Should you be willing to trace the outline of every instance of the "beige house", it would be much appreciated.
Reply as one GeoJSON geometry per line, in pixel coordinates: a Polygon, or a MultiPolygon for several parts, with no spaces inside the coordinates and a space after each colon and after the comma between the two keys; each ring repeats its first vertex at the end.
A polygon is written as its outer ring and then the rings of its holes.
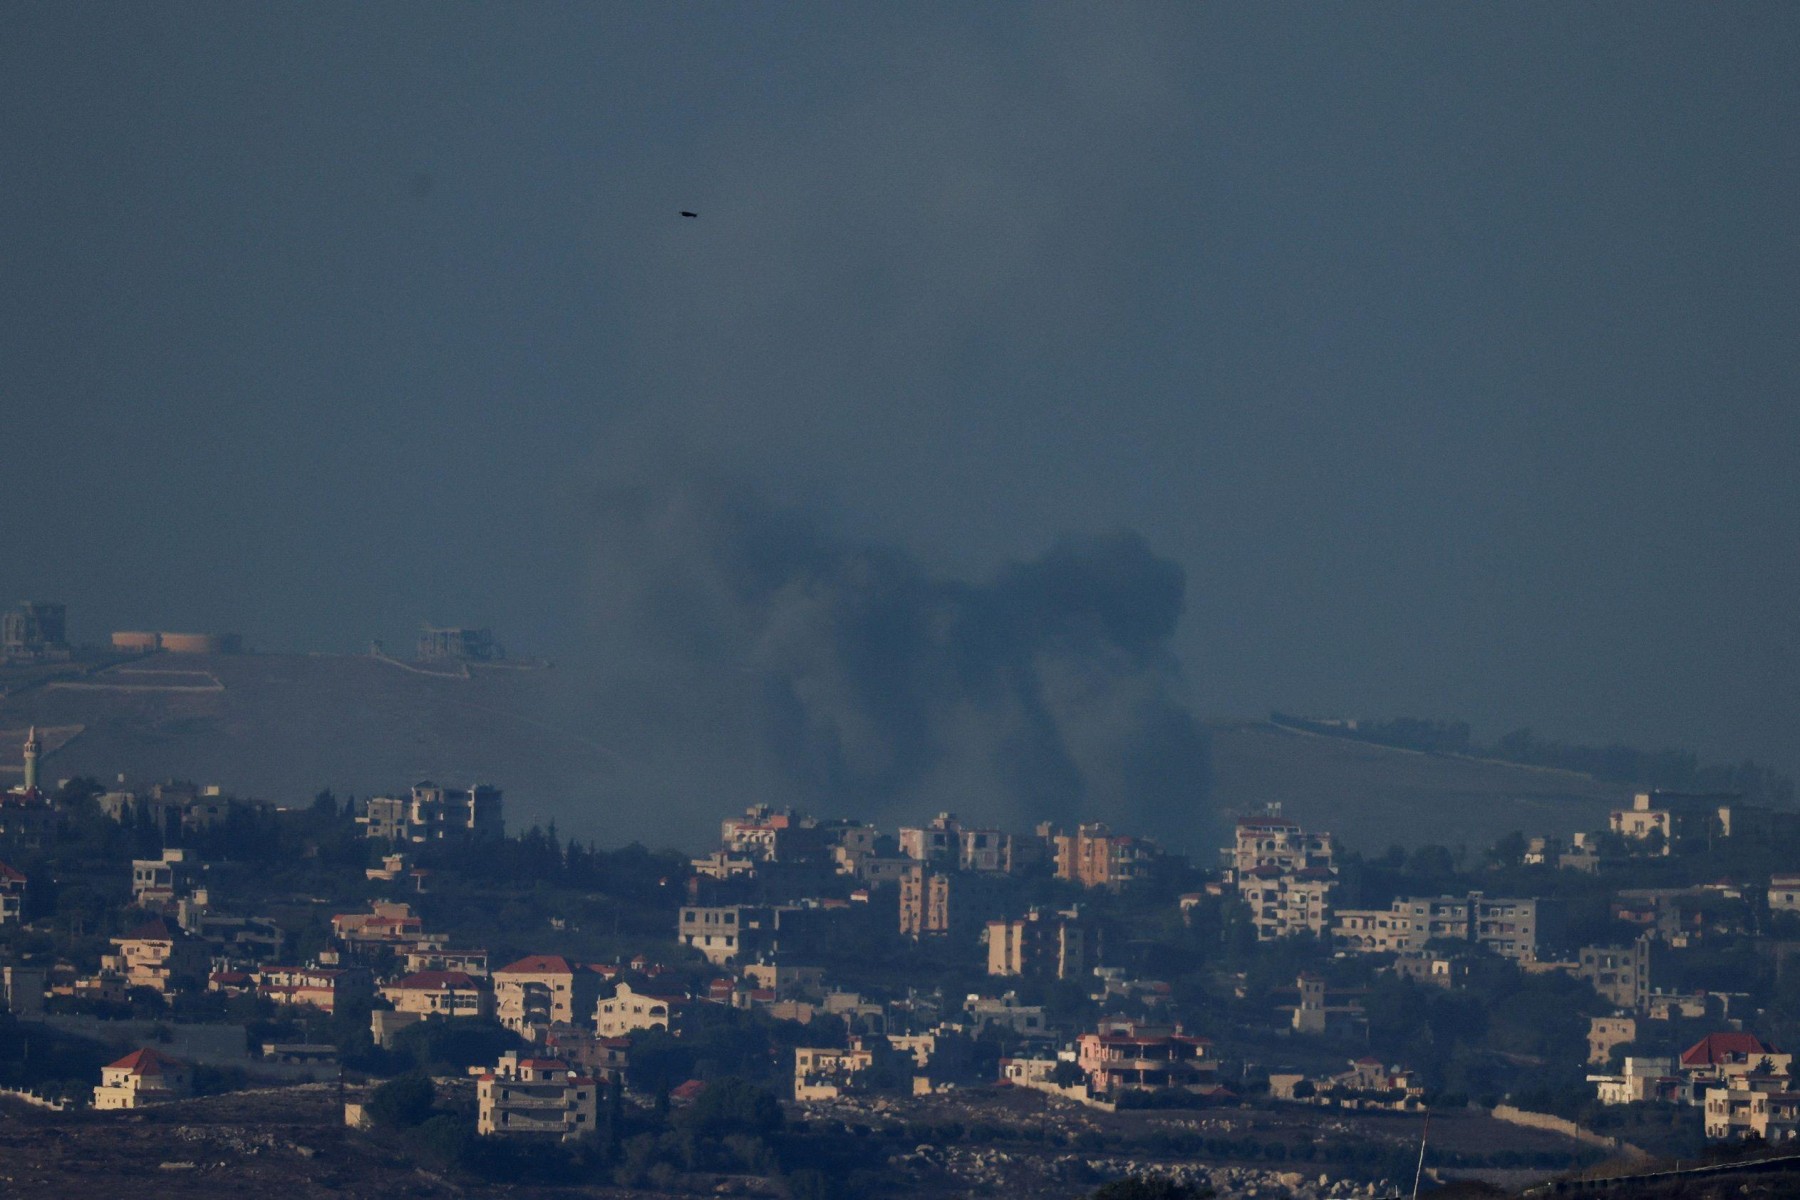
{"type": "Polygon", "coordinates": [[[684,1001],[679,997],[643,993],[635,991],[630,984],[621,982],[616,986],[613,995],[599,1000],[594,1011],[595,1029],[598,1036],[605,1038],[621,1037],[635,1030],[659,1028],[671,1029],[684,1001]]]}
{"type": "Polygon", "coordinates": [[[552,1058],[520,1058],[515,1051],[502,1056],[495,1070],[477,1077],[478,1135],[546,1141],[572,1142],[593,1131],[597,1117],[599,1085],[595,1079],[575,1071],[563,1060],[552,1058]]]}
{"type": "Polygon", "coordinates": [[[414,973],[381,988],[381,996],[393,1005],[394,1012],[428,1018],[457,1019],[486,1017],[492,1012],[492,996],[480,982],[465,973],[456,971],[428,971],[414,973]]]}
{"type": "Polygon", "coordinates": [[[366,998],[371,991],[372,981],[368,971],[360,968],[329,968],[286,966],[266,966],[254,973],[254,988],[258,996],[285,1006],[308,1006],[328,1014],[337,1012],[341,1005],[366,998]]]}
{"type": "Polygon", "coordinates": [[[874,1064],[873,1050],[863,1047],[860,1039],[855,1039],[849,1049],[797,1047],[795,1053],[794,1100],[801,1102],[835,1099],[854,1089],[857,1076],[871,1069],[874,1064]]]}
{"type": "Polygon", "coordinates": [[[508,1028],[520,1033],[554,1024],[573,1024],[591,1011],[601,989],[602,976],[584,966],[557,955],[532,955],[495,970],[492,975],[497,1018],[508,1028]]]}
{"type": "Polygon", "coordinates": [[[1739,1079],[1725,1087],[1713,1088],[1705,1093],[1705,1137],[1712,1140],[1754,1137],[1769,1145],[1791,1143],[1800,1137],[1800,1092],[1793,1091],[1788,1081],[1770,1078],[1739,1079]]]}
{"type": "Polygon", "coordinates": [[[210,971],[210,959],[204,945],[183,931],[157,919],[140,926],[124,936],[111,939],[116,952],[102,957],[101,972],[119,975],[127,988],[146,987],[163,994],[204,987],[210,971]]]}
{"type": "Polygon", "coordinates": [[[187,1065],[144,1047],[102,1068],[102,1082],[94,1090],[93,1107],[98,1110],[132,1109],[187,1096],[191,1090],[191,1074],[187,1065]]]}

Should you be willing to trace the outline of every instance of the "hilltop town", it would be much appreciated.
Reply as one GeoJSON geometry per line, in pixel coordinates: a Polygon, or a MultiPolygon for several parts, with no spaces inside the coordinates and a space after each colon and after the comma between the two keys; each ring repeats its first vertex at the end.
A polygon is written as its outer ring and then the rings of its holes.
{"type": "MultiPolygon", "coordinates": [[[[137,785],[44,779],[36,731],[21,746],[23,783],[0,796],[0,1083],[28,1128],[105,1145],[117,1120],[267,1110],[268,1089],[289,1089],[337,1156],[397,1152],[440,1179],[534,1179],[547,1188],[733,1188],[772,1194],[968,1193],[1025,1179],[1038,1194],[1080,1195],[1114,1176],[1161,1173],[1206,1186],[1300,1196],[1358,1195],[1407,1177],[1429,1109],[1437,1123],[1429,1176],[1515,1183],[1612,1158],[1707,1155],[1709,1146],[1790,1143],[1800,1127],[1790,1048],[1800,1033],[1800,815],[1726,794],[1640,793],[1602,828],[1564,839],[1521,832],[1478,853],[1435,847],[1367,854],[1273,811],[1237,819],[1230,843],[1191,857],[1097,822],[1019,830],[974,827],[946,811],[896,829],[762,805],[721,817],[716,847],[695,857],[564,841],[553,826],[509,832],[499,787],[425,782],[362,800],[325,794],[288,806],[176,781],[137,785]]],[[[172,1141],[150,1155],[170,1170],[201,1169],[172,1141]]]]}

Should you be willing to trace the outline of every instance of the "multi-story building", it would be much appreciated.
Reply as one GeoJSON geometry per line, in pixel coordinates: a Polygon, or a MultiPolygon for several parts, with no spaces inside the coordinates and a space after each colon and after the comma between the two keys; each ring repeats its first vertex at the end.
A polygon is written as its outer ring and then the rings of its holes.
{"type": "Polygon", "coordinates": [[[1590,983],[1598,994],[1616,1008],[1633,1012],[1642,1009],[1652,995],[1653,939],[1645,935],[1628,947],[1610,946],[1585,946],[1578,953],[1576,977],[1590,983]]]}
{"type": "Polygon", "coordinates": [[[1636,1018],[1631,1016],[1616,1015],[1590,1017],[1590,1027],[1588,1036],[1589,1052],[1588,1062],[1592,1065],[1605,1065],[1611,1062],[1613,1049],[1617,1046],[1635,1042],[1638,1034],[1638,1024],[1636,1018]]]}
{"type": "Polygon", "coordinates": [[[988,921],[987,928],[988,973],[992,976],[1039,976],[1063,980],[1075,979],[1087,975],[1092,965],[1089,956],[1090,931],[1075,912],[1048,914],[1034,908],[1021,919],[988,921]]]}
{"type": "Polygon", "coordinates": [[[730,966],[750,961],[776,948],[777,916],[775,911],[765,906],[684,906],[679,910],[677,936],[681,944],[699,951],[714,966],[730,966]]]}
{"type": "Polygon", "coordinates": [[[357,821],[364,826],[366,837],[397,843],[496,841],[504,837],[503,794],[499,789],[481,784],[464,789],[446,788],[427,781],[415,784],[407,797],[370,797],[357,821]]]}
{"type": "Polygon", "coordinates": [[[406,903],[376,901],[369,912],[334,915],[331,922],[334,937],[345,949],[354,954],[387,951],[402,953],[408,950],[447,944],[448,935],[425,933],[422,921],[406,903]]]}
{"type": "Polygon", "coordinates": [[[1240,818],[1236,823],[1234,844],[1223,851],[1228,863],[1226,882],[1236,887],[1240,898],[1249,906],[1259,941],[1306,933],[1324,938],[1330,931],[1332,897],[1337,885],[1332,834],[1307,832],[1294,821],[1272,815],[1240,818]]]}
{"type": "Polygon", "coordinates": [[[102,972],[120,976],[127,989],[141,987],[165,994],[203,987],[209,973],[210,961],[203,944],[178,928],[171,928],[164,920],[156,919],[141,925],[124,936],[111,938],[115,952],[102,957],[102,972]]]}
{"type": "Polygon", "coordinates": [[[367,998],[372,990],[371,975],[366,969],[352,967],[330,968],[296,966],[264,966],[250,976],[257,996],[284,1006],[307,1006],[327,1014],[333,1014],[350,1005],[367,998]]]}
{"type": "Polygon", "coordinates": [[[1151,1026],[1128,1020],[1105,1021],[1097,1032],[1083,1033],[1078,1040],[1077,1064],[1087,1076],[1090,1095],[1114,1097],[1125,1091],[1204,1087],[1215,1082],[1217,1065],[1208,1039],[1186,1035],[1179,1027],[1151,1026]]]}
{"type": "Polygon", "coordinates": [[[1136,882],[1149,874],[1160,855],[1159,847],[1150,840],[1129,835],[1114,835],[1104,823],[1081,824],[1074,835],[1058,834],[1054,836],[1056,877],[1090,887],[1116,888],[1136,882]]]}
{"type": "Polygon", "coordinates": [[[515,1051],[501,1057],[495,1070],[477,1077],[478,1135],[571,1143],[592,1132],[597,1118],[599,1085],[595,1078],[576,1072],[564,1060],[552,1058],[520,1058],[515,1051]]]}
{"type": "Polygon", "coordinates": [[[602,1037],[622,1037],[634,1031],[658,1028],[670,1030],[678,1018],[685,999],[678,996],[652,994],[638,991],[625,981],[615,987],[612,995],[599,999],[593,1012],[596,1033],[602,1037]]]}
{"type": "Polygon", "coordinates": [[[1781,874],[1772,876],[1767,893],[1767,904],[1771,913],[1800,913],[1800,874],[1781,874]]]}
{"type": "Polygon", "coordinates": [[[489,955],[485,949],[454,949],[438,946],[420,946],[406,950],[403,959],[404,969],[409,973],[434,970],[445,971],[459,971],[479,979],[489,977],[489,955]]]}
{"type": "Polygon", "coordinates": [[[1790,1143],[1800,1137],[1800,1093],[1781,1081],[1772,1079],[1737,1080],[1727,1086],[1710,1089],[1704,1094],[1705,1136],[1714,1141],[1754,1137],[1768,1147],[1790,1143]]]}
{"type": "Polygon", "coordinates": [[[796,1047],[795,1054],[794,1099],[798,1102],[835,1099],[857,1089],[858,1078],[874,1067],[874,1051],[859,1038],[853,1038],[850,1048],[844,1049],[825,1047],[796,1047]]]}
{"type": "Polygon", "coordinates": [[[454,971],[427,971],[414,973],[381,987],[379,994],[392,1005],[394,1012],[429,1019],[471,1019],[489,1016],[492,1011],[492,995],[482,982],[462,972],[454,971]]]}
{"type": "Polygon", "coordinates": [[[1338,884],[1335,872],[1324,868],[1307,868],[1287,872],[1273,865],[1257,867],[1237,878],[1239,897],[1250,907],[1252,923],[1260,941],[1306,933],[1321,937],[1326,936],[1330,928],[1332,895],[1338,884]]]}
{"type": "Polygon", "coordinates": [[[1631,841],[1655,841],[1662,855],[1671,854],[1679,845],[1726,831],[1730,828],[1732,804],[1742,798],[1732,793],[1710,793],[1700,794],[1654,791],[1634,794],[1632,808],[1612,811],[1608,820],[1611,832],[1631,841]]]}
{"type": "Polygon", "coordinates": [[[989,829],[961,829],[959,833],[959,867],[966,871],[1000,874],[1010,874],[1015,866],[1013,837],[1010,833],[989,829]]]}
{"type": "Polygon", "coordinates": [[[1466,896],[1410,897],[1393,900],[1388,909],[1340,909],[1333,915],[1333,939],[1343,948],[1362,953],[1421,953],[1432,943],[1461,942],[1484,946],[1503,957],[1521,961],[1536,961],[1540,946],[1540,927],[1555,927],[1556,908],[1551,902],[1534,899],[1489,898],[1478,892],[1466,896]]]}
{"type": "Polygon", "coordinates": [[[744,857],[756,862],[779,863],[819,862],[829,858],[829,848],[841,834],[841,827],[824,828],[813,818],[790,809],[777,810],[766,804],[748,807],[742,816],[725,819],[721,824],[721,852],[728,857],[744,857]]]}
{"type": "Polygon", "coordinates": [[[191,893],[205,867],[191,851],[179,848],[165,848],[158,859],[132,860],[132,891],[134,904],[140,908],[157,909],[168,908],[181,898],[191,893]]]}
{"type": "Polygon", "coordinates": [[[138,1108],[187,1096],[191,1092],[192,1076],[187,1065],[149,1048],[142,1048],[103,1067],[101,1083],[93,1090],[93,1108],[103,1111],[138,1108]]]}
{"type": "Polygon", "coordinates": [[[1226,849],[1229,867],[1235,878],[1259,868],[1274,867],[1285,874],[1312,869],[1332,870],[1334,866],[1334,841],[1332,833],[1307,832],[1297,822],[1277,816],[1240,817],[1236,823],[1234,845],[1226,849]]]}
{"type": "Polygon", "coordinates": [[[1049,1032],[1048,1018],[1044,1006],[1022,1004],[1015,992],[1010,991],[998,997],[971,995],[965,1000],[964,1011],[969,1031],[977,1038],[990,1029],[1003,1029],[1018,1037],[1037,1038],[1047,1036],[1049,1032]]]}
{"type": "Polygon", "coordinates": [[[1649,1102],[1693,1104],[1694,1096],[1691,1082],[1675,1072],[1673,1059],[1666,1057],[1626,1056],[1621,1073],[1588,1075],[1586,1081],[1595,1084],[1597,1101],[1607,1106],[1649,1102]]]}
{"type": "Polygon", "coordinates": [[[948,875],[928,870],[924,863],[916,863],[901,877],[899,900],[899,930],[901,935],[916,939],[923,936],[947,933],[950,929],[950,879],[948,875]]]}
{"type": "Polygon", "coordinates": [[[958,863],[961,853],[961,825],[955,813],[941,812],[925,827],[901,827],[898,833],[901,855],[922,863],[952,865],[958,863]]]}
{"type": "Polygon", "coordinates": [[[602,977],[598,973],[558,955],[532,955],[494,971],[493,980],[497,1018],[508,1028],[520,1033],[553,1024],[573,1024],[590,1014],[602,988],[602,977]]]}
{"type": "Polygon", "coordinates": [[[1310,971],[1299,975],[1296,982],[1298,1001],[1292,1013],[1291,1026],[1295,1032],[1314,1035],[1337,1034],[1366,1036],[1368,1028],[1367,1016],[1360,998],[1364,993],[1359,989],[1330,989],[1324,977],[1310,971]]]}
{"type": "Polygon", "coordinates": [[[1683,1074],[1702,1086],[1757,1077],[1787,1081],[1792,1071],[1792,1055],[1777,1051],[1752,1033],[1741,1031],[1712,1033],[1682,1052],[1678,1065],[1683,1074]]]}

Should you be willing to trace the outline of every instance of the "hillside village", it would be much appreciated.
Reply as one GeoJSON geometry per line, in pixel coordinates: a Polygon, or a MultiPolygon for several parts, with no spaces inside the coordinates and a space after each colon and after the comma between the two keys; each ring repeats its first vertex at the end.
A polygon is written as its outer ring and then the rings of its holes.
{"type": "MultiPolygon", "coordinates": [[[[43,784],[35,730],[23,744],[24,784],[0,796],[0,980],[8,1013],[0,1069],[16,1102],[60,1110],[133,1111],[269,1085],[368,1080],[346,1106],[350,1123],[434,1129],[452,1162],[505,1143],[597,1162],[619,1182],[667,1181],[699,1163],[771,1170],[757,1145],[684,1158],[667,1147],[669,1114],[709,1103],[743,1110],[737,1129],[921,1108],[947,1098],[1036,1093],[1063,1113],[1235,1112],[1258,1106],[1294,1114],[1413,1114],[1459,1110],[1566,1127],[1579,1143],[1649,1146],[1792,1142],[1800,1126],[1790,1048],[1800,1030],[1800,817],[1726,795],[1640,794],[1604,828],[1563,841],[1521,833],[1479,855],[1433,847],[1366,857],[1276,812],[1240,817],[1215,863],[1097,823],[1019,831],[967,826],[949,812],[894,830],[760,805],[722,819],[717,848],[696,858],[562,843],[553,827],[508,835],[499,788],[420,783],[394,795],[283,807],[186,784],[43,784]],[[435,1078],[411,1123],[384,1112],[410,1081],[435,1078]]],[[[1342,1139],[1278,1149],[1318,1164],[1323,1187],[1395,1168],[1342,1139]]],[[[1463,1165],[1524,1165],[1492,1152],[1463,1165]]],[[[1224,1159],[1253,1152],[1213,1138],[1224,1159]]]]}

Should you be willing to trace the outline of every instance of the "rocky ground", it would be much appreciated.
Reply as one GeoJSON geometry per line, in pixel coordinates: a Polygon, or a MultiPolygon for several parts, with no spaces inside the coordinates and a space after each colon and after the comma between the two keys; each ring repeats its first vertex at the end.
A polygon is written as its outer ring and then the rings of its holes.
{"type": "MultiPolygon", "coordinates": [[[[1252,1138],[1291,1146],[1350,1142],[1384,1147],[1383,1163],[1407,1165],[1418,1135],[1418,1119],[1349,1116],[1306,1110],[1229,1110],[1105,1113],[1034,1094],[982,1088],[961,1094],[834,1103],[795,1111],[794,1118],[821,1132],[869,1136],[871,1149],[886,1147],[868,1163],[893,1184],[887,1195],[943,1198],[1006,1195],[1075,1200],[1109,1179],[1147,1172],[1210,1185],[1223,1197],[1253,1197],[1259,1200],[1337,1200],[1410,1193],[1411,1171],[1390,1168],[1385,1174],[1326,1161],[1275,1163],[1237,1161],[1231,1154],[1167,1155],[1148,1149],[1159,1135],[1211,1138],[1219,1147],[1252,1138]],[[942,1131],[954,1126],[984,1134],[900,1138],[899,1129],[942,1131]]],[[[606,1186],[541,1187],[450,1178],[404,1160],[381,1138],[345,1129],[336,1086],[321,1084],[187,1101],[138,1112],[53,1114],[11,1103],[0,1104],[0,1196],[21,1197],[104,1196],[121,1200],[180,1197],[243,1199],[260,1192],[279,1193],[283,1199],[471,1196],[637,1198],[671,1195],[780,1196],[777,1182],[751,1177],[688,1176],[674,1192],[628,1191],[606,1186]]],[[[1480,1119],[1456,1115],[1434,1119],[1432,1138],[1450,1153],[1555,1150],[1556,1138],[1480,1119]]]]}

